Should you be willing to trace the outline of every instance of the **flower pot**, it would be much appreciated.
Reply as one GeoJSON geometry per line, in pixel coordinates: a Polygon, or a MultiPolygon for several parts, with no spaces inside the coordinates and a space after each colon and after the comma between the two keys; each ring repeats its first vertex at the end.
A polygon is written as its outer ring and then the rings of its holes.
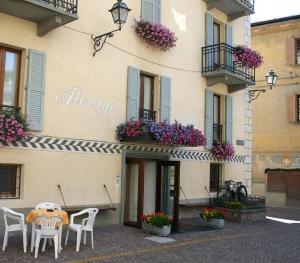
{"type": "Polygon", "coordinates": [[[159,227],[142,223],[142,228],[144,232],[153,234],[164,237],[170,235],[171,229],[171,225],[167,226],[159,227]]]}
{"type": "Polygon", "coordinates": [[[212,227],[220,229],[224,227],[225,223],[225,219],[215,219],[215,218],[207,220],[207,221],[202,218],[200,218],[200,221],[199,219],[201,225],[203,225],[212,227]]]}

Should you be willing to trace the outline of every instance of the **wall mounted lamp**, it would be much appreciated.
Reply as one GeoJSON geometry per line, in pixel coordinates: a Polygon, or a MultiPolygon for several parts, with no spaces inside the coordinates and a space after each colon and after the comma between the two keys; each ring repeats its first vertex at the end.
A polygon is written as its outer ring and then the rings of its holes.
{"type": "MultiPolygon", "coordinates": [[[[275,70],[270,70],[266,75],[266,80],[268,85],[270,89],[271,91],[274,85],[275,87],[276,82],[278,77],[274,71],[275,70]]],[[[251,102],[257,98],[261,93],[264,93],[268,90],[264,88],[262,89],[253,89],[249,90],[249,102],[251,102]]]]}
{"type": "Polygon", "coordinates": [[[127,7],[126,3],[123,3],[122,0],[118,0],[109,11],[112,15],[114,22],[118,27],[117,29],[111,31],[101,35],[95,36],[95,38],[92,34],[92,38],[94,41],[94,51],[93,56],[102,49],[108,37],[109,38],[110,38],[114,36],[114,32],[119,31],[121,31],[123,24],[125,24],[127,20],[128,14],[128,13],[132,10],[127,7]]]}

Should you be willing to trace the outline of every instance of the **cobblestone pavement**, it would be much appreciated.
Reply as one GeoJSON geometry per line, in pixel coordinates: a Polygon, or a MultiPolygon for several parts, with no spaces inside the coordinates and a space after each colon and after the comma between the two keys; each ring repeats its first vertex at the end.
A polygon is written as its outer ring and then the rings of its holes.
{"type": "MultiPolygon", "coordinates": [[[[40,252],[38,258],[34,259],[33,253],[27,252],[25,255],[22,251],[22,240],[20,235],[14,235],[10,236],[8,246],[5,252],[0,251],[0,262],[8,262],[12,263],[17,262],[67,262],[74,263],[97,262],[127,262],[131,263],[150,262],[219,262],[247,262],[266,262],[279,263],[300,262],[300,224],[286,224],[269,220],[265,222],[239,225],[241,224],[226,223],[225,228],[221,230],[203,231],[198,231],[172,234],[171,237],[177,241],[166,244],[160,244],[145,239],[148,235],[137,229],[119,226],[106,226],[95,228],[94,238],[95,240],[95,250],[91,249],[88,235],[87,246],[82,245],[79,253],[75,253],[75,233],[71,233],[70,241],[60,254],[58,260],[54,260],[54,255],[53,248],[48,246],[45,253],[40,252]]],[[[282,208],[272,208],[267,210],[269,216],[300,221],[300,209],[282,208]]]]}

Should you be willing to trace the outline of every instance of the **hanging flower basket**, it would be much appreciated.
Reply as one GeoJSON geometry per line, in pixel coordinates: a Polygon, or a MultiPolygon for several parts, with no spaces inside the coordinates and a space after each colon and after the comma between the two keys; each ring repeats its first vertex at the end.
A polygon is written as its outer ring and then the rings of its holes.
{"type": "Polygon", "coordinates": [[[177,37],[176,37],[174,32],[170,31],[167,27],[160,24],[153,23],[145,21],[141,20],[143,21],[135,21],[136,23],[135,30],[138,35],[146,41],[149,45],[153,47],[158,48],[163,51],[167,51],[172,48],[176,46],[177,37]]]}
{"type": "Polygon", "coordinates": [[[263,57],[257,52],[253,50],[248,47],[244,46],[236,46],[233,51],[234,61],[241,64],[243,66],[245,66],[251,68],[256,68],[260,67],[263,62],[263,57]]]}
{"type": "Polygon", "coordinates": [[[10,108],[7,108],[3,106],[4,107],[0,107],[0,142],[4,143],[20,141],[26,139],[27,135],[26,131],[28,126],[24,117],[20,112],[10,108]]]}
{"type": "Polygon", "coordinates": [[[216,142],[216,144],[215,142],[211,151],[212,155],[219,160],[229,161],[230,160],[234,157],[234,150],[232,144],[216,142]]]}
{"type": "Polygon", "coordinates": [[[173,124],[169,124],[164,122],[157,123],[153,121],[139,120],[137,121],[129,121],[124,124],[120,124],[117,128],[117,136],[120,141],[150,141],[156,142],[162,145],[171,145],[198,146],[204,146],[206,143],[206,139],[200,130],[194,128],[193,125],[184,126],[177,122],[173,124]]]}

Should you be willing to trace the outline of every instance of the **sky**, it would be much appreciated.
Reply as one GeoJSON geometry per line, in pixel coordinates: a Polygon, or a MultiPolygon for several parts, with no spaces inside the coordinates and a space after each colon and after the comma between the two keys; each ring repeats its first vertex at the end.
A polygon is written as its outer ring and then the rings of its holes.
{"type": "Polygon", "coordinates": [[[255,22],[262,21],[289,16],[296,15],[300,15],[300,0],[255,0],[255,14],[251,16],[251,22],[255,22]]]}

